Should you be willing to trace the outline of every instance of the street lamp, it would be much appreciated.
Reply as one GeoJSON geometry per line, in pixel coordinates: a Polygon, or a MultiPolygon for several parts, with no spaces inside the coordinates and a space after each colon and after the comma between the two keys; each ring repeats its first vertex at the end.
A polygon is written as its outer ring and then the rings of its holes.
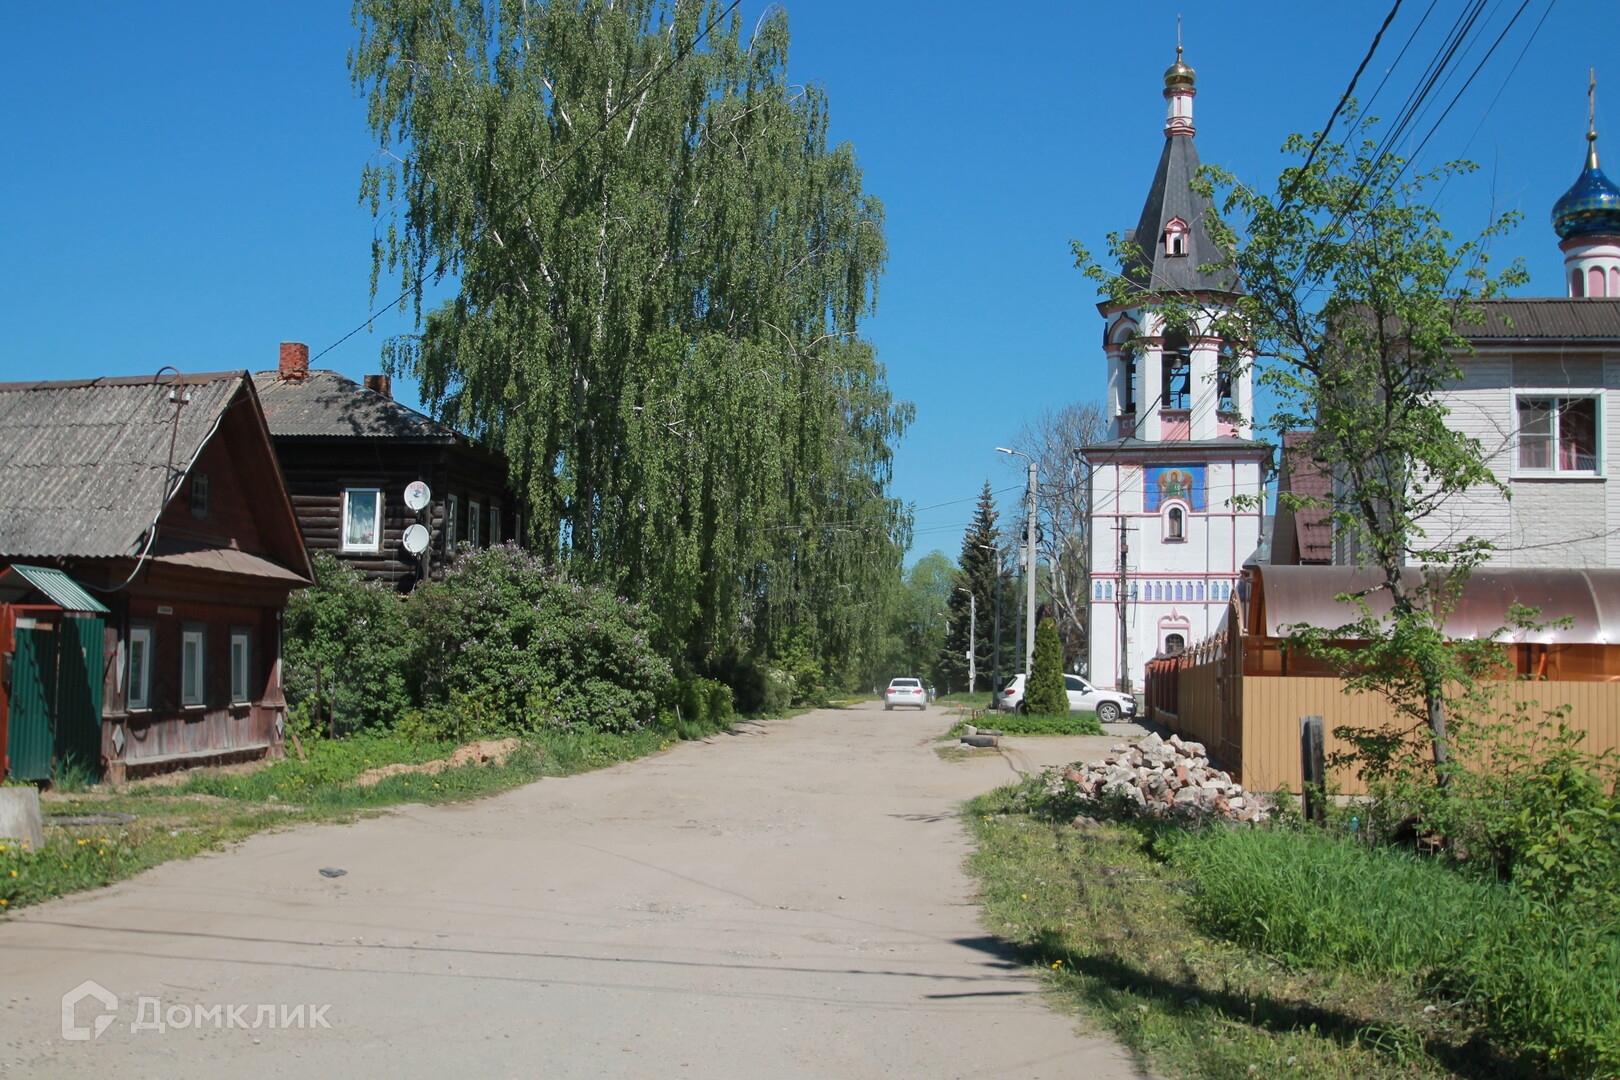
{"type": "Polygon", "coordinates": [[[969,685],[968,690],[970,694],[976,691],[976,597],[971,589],[958,587],[956,591],[967,593],[970,599],[970,643],[967,657],[969,669],[969,685]]]}
{"type": "Polygon", "coordinates": [[[1026,631],[1024,672],[1026,679],[1033,678],[1033,653],[1035,629],[1035,568],[1036,518],[1037,462],[1030,454],[1008,448],[996,447],[997,452],[1025,457],[1028,462],[1028,485],[1026,505],[1026,631]]]}

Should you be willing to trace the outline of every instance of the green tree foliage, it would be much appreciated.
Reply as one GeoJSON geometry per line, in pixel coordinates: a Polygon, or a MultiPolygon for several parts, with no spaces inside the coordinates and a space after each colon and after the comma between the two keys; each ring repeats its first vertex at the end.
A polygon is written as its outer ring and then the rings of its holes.
{"type": "Polygon", "coordinates": [[[404,604],[397,594],[378,583],[367,581],[354,569],[322,551],[312,558],[316,584],[291,595],[284,616],[284,687],[293,720],[334,736],[365,728],[391,726],[411,704],[405,672],[408,647],[404,604]]]}
{"type": "Polygon", "coordinates": [[[644,0],[501,4],[472,0],[357,0],[360,39],[350,62],[386,163],[366,171],[362,196],[389,221],[374,250],[374,274],[399,273],[409,291],[449,275],[460,282],[457,298],[427,315],[422,334],[390,343],[389,368],[419,377],[425,398],[441,417],[503,449],[531,509],[531,535],[542,559],[649,605],[660,648],[688,669],[745,680],[792,649],[808,649],[830,680],[845,680],[876,635],[881,606],[863,602],[899,580],[910,515],[887,495],[891,449],[913,412],[893,399],[858,323],[872,308],[886,256],[881,203],[864,192],[854,150],[827,146],[827,99],[821,88],[788,84],[786,15],[778,6],[744,39],[740,19],[721,20],[718,4],[644,0]]]}
{"type": "MultiPolygon", "coordinates": [[[[1446,640],[1443,624],[1469,571],[1487,556],[1491,545],[1475,537],[1425,529],[1445,504],[1470,488],[1505,490],[1486,467],[1478,441],[1449,426],[1436,394],[1460,375],[1456,358],[1469,350],[1463,327],[1478,317],[1476,303],[1526,279],[1517,265],[1493,280],[1483,244],[1515,223],[1517,214],[1502,215],[1477,240],[1456,243],[1421,197],[1425,187],[1476,167],[1463,161],[1409,177],[1405,160],[1379,151],[1371,140],[1343,146],[1294,135],[1284,146],[1303,163],[1285,169],[1273,194],[1248,187],[1220,169],[1206,167],[1193,185],[1220,201],[1208,224],[1244,290],[1216,321],[1214,332],[1238,345],[1278,404],[1269,425],[1277,431],[1308,429],[1300,454],[1329,463],[1335,482],[1330,496],[1281,495],[1284,508],[1325,507],[1338,540],[1378,579],[1370,591],[1346,598],[1345,621],[1338,627],[1298,628],[1298,644],[1308,649],[1351,638],[1366,644],[1329,656],[1344,660],[1345,688],[1376,691],[1428,737],[1436,767],[1448,759],[1448,685],[1466,682],[1490,658],[1446,640]]],[[[1115,301],[1144,301],[1139,286],[1095,262],[1077,245],[1079,263],[1115,301]]],[[[1153,296],[1173,325],[1201,315],[1199,297],[1153,296]]],[[[1130,244],[1115,240],[1116,254],[1127,254],[1130,244]]]]}
{"type": "Polygon", "coordinates": [[[1025,701],[1028,712],[1038,716],[1065,716],[1068,712],[1068,701],[1063,671],[1062,647],[1055,621],[1046,617],[1039,624],[1034,642],[1033,671],[1029,677],[1025,701]]]}
{"type": "Polygon", "coordinates": [[[970,689],[986,689],[993,674],[996,583],[998,573],[1003,577],[1003,678],[1009,676],[1018,661],[1011,643],[1015,637],[1013,627],[1016,596],[1001,563],[996,509],[989,481],[985,482],[972,522],[964,536],[950,595],[944,645],[936,666],[941,685],[951,690],[967,689],[969,667],[966,660],[971,637],[976,644],[978,686],[970,689]]]}
{"type": "Polygon", "coordinates": [[[513,543],[458,554],[440,581],[419,587],[410,597],[415,665],[425,709],[447,719],[446,733],[459,737],[526,733],[543,730],[633,731],[651,722],[670,691],[670,665],[652,649],[648,614],[600,585],[585,584],[552,570],[513,543]]]}
{"type": "Polygon", "coordinates": [[[912,676],[931,682],[938,682],[936,667],[945,640],[947,611],[957,569],[942,552],[936,550],[918,560],[907,573],[904,581],[889,599],[885,638],[874,652],[874,662],[867,681],[872,686],[884,685],[893,677],[912,676]]]}

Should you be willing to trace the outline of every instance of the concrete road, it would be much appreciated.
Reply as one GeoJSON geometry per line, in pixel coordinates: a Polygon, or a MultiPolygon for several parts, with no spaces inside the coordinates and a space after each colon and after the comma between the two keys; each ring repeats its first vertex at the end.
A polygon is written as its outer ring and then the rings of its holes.
{"type": "Polygon", "coordinates": [[[948,723],[942,710],[892,712],[870,705],[740,726],[734,733],[585,776],[546,780],[491,800],[453,807],[408,807],[365,822],[264,834],[221,854],[166,865],[117,887],[28,909],[0,926],[0,1075],[23,1077],[271,1077],[275,1076],[637,1078],[1131,1078],[1145,1075],[1125,1052],[1042,1005],[1037,983],[1016,968],[980,926],[961,862],[969,850],[954,809],[959,800],[1013,778],[1016,770],[1088,756],[1114,740],[1026,740],[1004,756],[949,763],[935,755],[933,739],[948,723]],[[88,996],[63,1018],[62,996],[88,979],[118,998],[110,1009],[88,996]],[[166,1030],[137,1026],[161,1015],[166,1030]],[[63,1038],[65,1018],[82,1038],[63,1038]]]}

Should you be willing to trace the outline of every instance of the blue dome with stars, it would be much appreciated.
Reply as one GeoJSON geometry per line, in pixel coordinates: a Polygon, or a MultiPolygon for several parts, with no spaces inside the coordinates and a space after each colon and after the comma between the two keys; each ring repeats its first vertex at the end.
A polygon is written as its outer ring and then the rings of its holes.
{"type": "Polygon", "coordinates": [[[1588,154],[1587,166],[1575,183],[1553,206],[1552,223],[1561,240],[1603,234],[1620,234],[1620,189],[1599,169],[1595,147],[1588,154]]]}

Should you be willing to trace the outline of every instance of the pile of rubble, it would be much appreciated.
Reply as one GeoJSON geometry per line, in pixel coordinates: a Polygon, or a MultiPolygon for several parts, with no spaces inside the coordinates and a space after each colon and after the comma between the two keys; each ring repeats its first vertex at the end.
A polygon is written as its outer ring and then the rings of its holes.
{"type": "Polygon", "coordinates": [[[1247,792],[1225,772],[1211,766],[1203,745],[1172,735],[1167,741],[1154,733],[1134,744],[1115,744],[1102,760],[1074,765],[1054,775],[1053,786],[1059,781],[1071,782],[1083,793],[1096,796],[1121,795],[1150,813],[1180,813],[1190,815],[1219,815],[1238,821],[1266,821],[1271,806],[1259,796],[1247,792]]]}

